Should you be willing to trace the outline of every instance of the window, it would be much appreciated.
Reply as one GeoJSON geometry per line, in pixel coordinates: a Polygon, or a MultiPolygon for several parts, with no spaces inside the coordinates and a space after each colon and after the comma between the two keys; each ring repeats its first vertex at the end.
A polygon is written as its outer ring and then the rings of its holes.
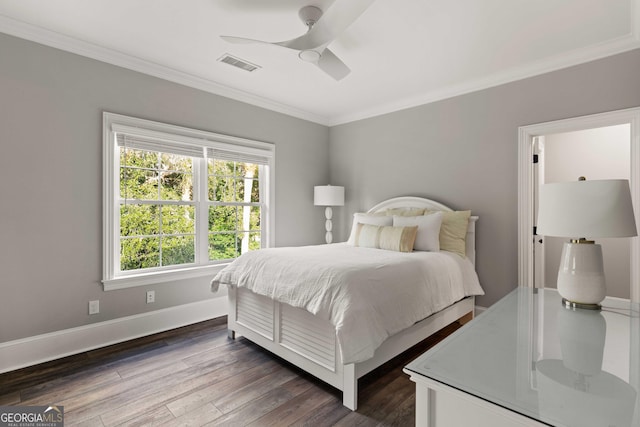
{"type": "Polygon", "coordinates": [[[104,112],[104,290],[128,287],[203,275],[211,275],[225,263],[248,251],[270,246],[272,181],[275,148],[270,144],[199,131],[104,112]]]}

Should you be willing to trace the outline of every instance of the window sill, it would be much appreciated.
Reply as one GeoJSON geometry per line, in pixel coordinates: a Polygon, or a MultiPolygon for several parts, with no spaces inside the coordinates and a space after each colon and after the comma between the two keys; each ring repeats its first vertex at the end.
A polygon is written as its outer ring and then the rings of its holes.
{"type": "Polygon", "coordinates": [[[216,264],[169,271],[163,271],[141,274],[123,276],[102,281],[103,285],[104,291],[108,291],[148,285],[194,278],[206,276],[211,276],[211,278],[228,264],[216,264]]]}

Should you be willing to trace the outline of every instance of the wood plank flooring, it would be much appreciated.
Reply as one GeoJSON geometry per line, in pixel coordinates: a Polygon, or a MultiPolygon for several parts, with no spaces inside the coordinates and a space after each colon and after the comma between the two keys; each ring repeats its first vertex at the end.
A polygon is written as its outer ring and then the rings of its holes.
{"type": "Polygon", "coordinates": [[[219,318],[0,375],[0,406],[29,405],[64,405],[66,426],[204,426],[413,426],[415,414],[415,386],[401,370],[405,365],[459,327],[456,322],[359,380],[359,408],[355,413],[342,406],[342,393],[312,377],[243,338],[227,339],[226,318],[219,318]]]}

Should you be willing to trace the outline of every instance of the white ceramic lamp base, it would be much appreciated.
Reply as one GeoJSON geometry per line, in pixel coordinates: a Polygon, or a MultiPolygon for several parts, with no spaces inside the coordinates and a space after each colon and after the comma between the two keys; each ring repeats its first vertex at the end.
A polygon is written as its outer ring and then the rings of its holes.
{"type": "Polygon", "coordinates": [[[557,281],[557,288],[560,295],[569,303],[581,308],[599,308],[599,303],[606,297],[606,288],[601,245],[592,243],[564,243],[557,281]]]}
{"type": "Polygon", "coordinates": [[[327,244],[333,243],[332,242],[332,209],[329,205],[325,209],[325,218],[326,216],[325,227],[326,231],[325,238],[327,244]]]}

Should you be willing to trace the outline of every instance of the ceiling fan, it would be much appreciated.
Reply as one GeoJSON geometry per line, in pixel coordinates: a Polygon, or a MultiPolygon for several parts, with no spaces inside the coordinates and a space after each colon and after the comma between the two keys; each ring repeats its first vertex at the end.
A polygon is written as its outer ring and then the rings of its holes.
{"type": "Polygon", "coordinates": [[[316,6],[305,6],[299,10],[299,17],[309,29],[305,34],[291,40],[279,42],[269,42],[233,36],[221,36],[221,38],[229,42],[238,44],[259,43],[278,46],[298,51],[298,55],[300,59],[314,64],[336,80],[340,80],[350,73],[349,67],[326,47],[361,15],[375,0],[336,0],[333,4],[325,13],[316,6]]]}

